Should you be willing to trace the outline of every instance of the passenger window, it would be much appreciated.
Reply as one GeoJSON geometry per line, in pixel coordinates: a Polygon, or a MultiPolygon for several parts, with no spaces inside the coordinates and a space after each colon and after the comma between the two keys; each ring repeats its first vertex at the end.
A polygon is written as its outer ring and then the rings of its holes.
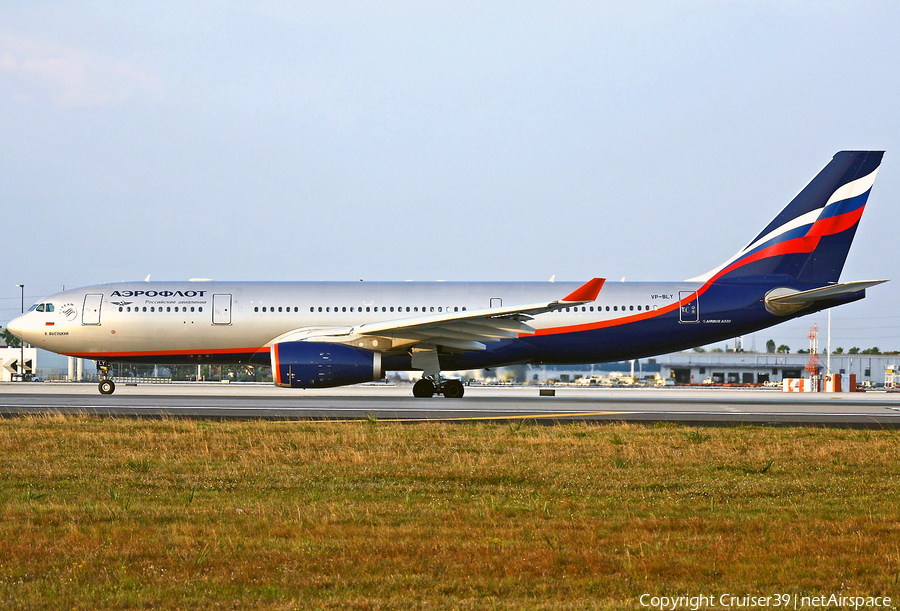
{"type": "Polygon", "coordinates": [[[613,306],[613,310],[616,311],[618,311],[618,306],[613,306]]]}
{"type": "Polygon", "coordinates": [[[366,308],[366,312],[370,312],[370,308],[368,305],[366,308]]]}
{"type": "Polygon", "coordinates": [[[641,305],[638,305],[637,308],[638,311],[641,311],[642,307],[641,305]]]}
{"type": "Polygon", "coordinates": [[[322,312],[323,310],[321,306],[318,307],[318,312],[322,312]]]}
{"type": "Polygon", "coordinates": [[[434,312],[435,308],[432,306],[430,309],[431,312],[434,312]]]}
{"type": "MultiPolygon", "coordinates": [[[[195,310],[196,309],[192,306],[190,309],[191,312],[194,312],[195,310]]],[[[145,310],[146,312],[146,307],[145,310]]]]}
{"type": "Polygon", "coordinates": [[[382,306],[382,312],[386,312],[387,310],[388,309],[384,306],[382,306]]]}
{"type": "MultiPolygon", "coordinates": [[[[126,308],[127,313],[128,312],[131,312],[131,308],[130,306],[126,308]]],[[[40,311],[42,310],[37,310],[40,311]]]]}
{"type": "Polygon", "coordinates": [[[198,312],[202,312],[203,310],[202,306],[200,307],[198,307],[198,312]]]}
{"type": "Polygon", "coordinates": [[[406,312],[410,312],[410,308],[408,305],[406,308],[406,312]]]}
{"type": "Polygon", "coordinates": [[[259,312],[259,308],[258,306],[254,308],[254,312],[259,312]]]}
{"type": "Polygon", "coordinates": [[[347,308],[346,307],[342,307],[342,312],[346,312],[347,310],[347,308]]]}
{"type": "Polygon", "coordinates": [[[167,312],[171,312],[171,307],[167,307],[166,310],[167,312]]]}
{"type": "Polygon", "coordinates": [[[120,306],[118,309],[119,312],[123,312],[123,310],[124,308],[120,306]]]}
{"type": "Polygon", "coordinates": [[[394,307],[392,307],[394,306],[390,307],[390,312],[394,312],[394,307]]]}
{"type": "Polygon", "coordinates": [[[634,311],[634,306],[632,305],[633,306],[629,306],[629,310],[632,311],[634,311]]]}
{"type": "Polygon", "coordinates": [[[414,312],[418,312],[419,310],[419,309],[417,306],[413,308],[414,312]]]}
{"type": "Polygon", "coordinates": [[[442,312],[442,307],[438,307],[438,312],[442,312]]]}

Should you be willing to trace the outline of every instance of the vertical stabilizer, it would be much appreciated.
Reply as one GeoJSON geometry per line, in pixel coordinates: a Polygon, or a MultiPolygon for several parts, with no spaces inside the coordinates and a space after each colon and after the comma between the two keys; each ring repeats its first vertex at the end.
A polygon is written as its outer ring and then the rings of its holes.
{"type": "Polygon", "coordinates": [[[840,151],[832,160],[748,245],[719,267],[699,277],[690,279],[696,281],[749,279],[770,276],[789,276],[803,283],[826,284],[838,281],[883,156],[883,151],[840,151]]]}

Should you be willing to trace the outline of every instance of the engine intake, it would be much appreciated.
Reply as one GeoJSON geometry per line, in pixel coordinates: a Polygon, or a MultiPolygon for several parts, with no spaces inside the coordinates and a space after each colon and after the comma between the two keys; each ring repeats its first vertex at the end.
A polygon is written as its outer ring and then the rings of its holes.
{"type": "Polygon", "coordinates": [[[326,388],[379,380],[383,377],[380,353],[374,352],[340,344],[305,341],[275,343],[271,347],[271,359],[274,383],[278,386],[296,388],[326,388]]]}

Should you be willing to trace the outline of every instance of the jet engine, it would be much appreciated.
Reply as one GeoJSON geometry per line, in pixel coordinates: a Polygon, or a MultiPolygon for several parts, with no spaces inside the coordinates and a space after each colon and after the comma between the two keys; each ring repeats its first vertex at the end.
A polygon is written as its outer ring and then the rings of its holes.
{"type": "Polygon", "coordinates": [[[294,341],[272,344],[271,349],[271,359],[274,383],[278,386],[296,388],[326,388],[379,380],[383,377],[380,353],[340,344],[306,341],[294,341]]]}

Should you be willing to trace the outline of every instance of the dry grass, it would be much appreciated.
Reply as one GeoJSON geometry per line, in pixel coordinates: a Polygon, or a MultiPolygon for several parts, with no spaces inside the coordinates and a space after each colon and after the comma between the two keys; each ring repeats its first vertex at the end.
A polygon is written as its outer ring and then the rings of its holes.
{"type": "Polygon", "coordinates": [[[716,428],[566,425],[434,424],[161,421],[49,417],[0,420],[0,600],[5,608],[187,607],[266,608],[635,608],[639,594],[781,593],[889,595],[900,599],[900,432],[827,429],[716,428]]]}

